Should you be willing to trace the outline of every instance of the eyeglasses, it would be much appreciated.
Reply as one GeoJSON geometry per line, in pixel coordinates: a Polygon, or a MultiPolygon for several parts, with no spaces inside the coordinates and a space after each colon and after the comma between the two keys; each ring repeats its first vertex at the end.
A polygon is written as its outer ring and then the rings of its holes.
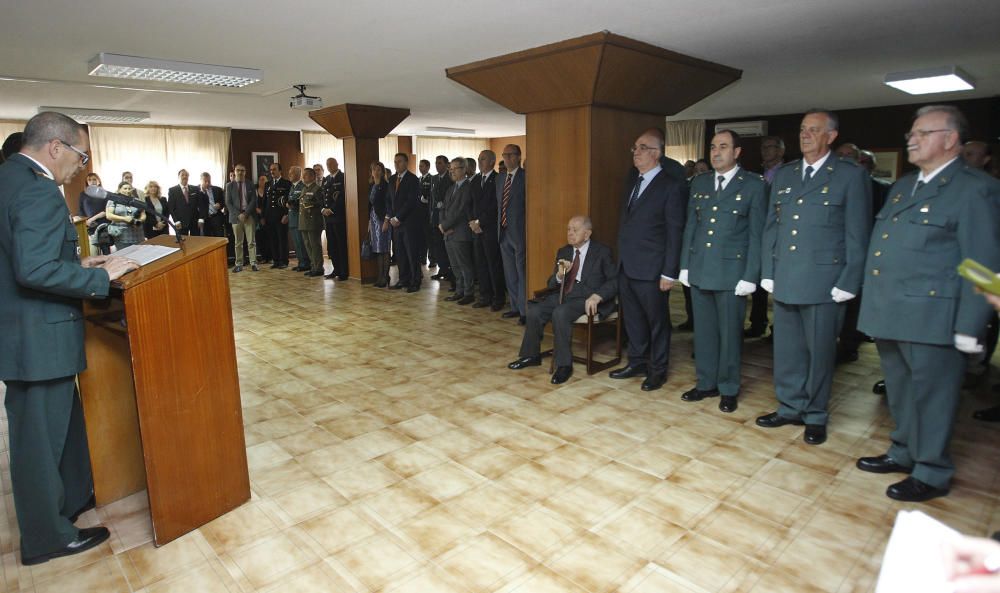
{"type": "Polygon", "coordinates": [[[505,153],[501,153],[501,156],[505,158],[515,156],[520,156],[520,153],[504,152],[505,153]]]}
{"type": "Polygon", "coordinates": [[[918,136],[921,140],[933,133],[942,132],[950,132],[954,130],[948,129],[936,129],[934,130],[918,130],[906,133],[903,136],[906,141],[908,141],[914,136],[918,136]]]}
{"type": "Polygon", "coordinates": [[[629,151],[633,154],[639,151],[653,150],[657,150],[657,147],[652,147],[642,144],[630,147],[629,151]]]}
{"type": "Polygon", "coordinates": [[[60,139],[59,142],[74,152],[78,154],[81,160],[81,165],[85,165],[90,161],[90,156],[84,152],[78,149],[71,144],[67,142],[60,139]]]}

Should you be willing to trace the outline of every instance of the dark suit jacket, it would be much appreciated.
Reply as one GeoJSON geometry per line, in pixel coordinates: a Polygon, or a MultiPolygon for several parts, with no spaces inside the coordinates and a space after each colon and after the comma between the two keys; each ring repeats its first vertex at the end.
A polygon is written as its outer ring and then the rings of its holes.
{"type": "MultiPolygon", "coordinates": [[[[525,204],[526,170],[522,167],[517,170],[511,183],[510,199],[507,211],[507,226],[505,231],[501,229],[500,232],[511,239],[515,245],[523,247],[525,243],[525,204]]],[[[496,180],[496,200],[498,228],[502,219],[503,199],[503,188],[506,182],[506,175],[499,175],[496,180]]]]}
{"type": "Polygon", "coordinates": [[[432,198],[430,206],[430,224],[436,228],[440,221],[440,212],[443,207],[444,198],[447,191],[453,183],[447,170],[445,173],[434,176],[434,181],[432,187],[432,198]]]}
{"type": "MultiPolygon", "coordinates": [[[[150,238],[162,234],[168,234],[168,226],[158,231],[154,229],[155,224],[159,221],[157,217],[147,211],[147,217],[143,224],[145,237],[150,238]]],[[[161,197],[160,200],[162,210],[162,214],[165,218],[169,216],[169,206],[167,200],[161,197]]],[[[148,194],[143,201],[155,212],[155,207],[151,199],[148,194]]]]}
{"type": "Polygon", "coordinates": [[[621,210],[618,238],[619,263],[624,274],[630,279],[650,281],[658,281],[662,275],[675,279],[679,276],[679,267],[686,212],[686,183],[672,176],[666,168],[660,170],[629,210],[628,203],[637,179],[638,174],[626,184],[621,210]]]}
{"type": "Polygon", "coordinates": [[[390,177],[388,191],[389,191],[390,217],[396,217],[401,223],[401,227],[408,230],[421,227],[419,212],[419,177],[405,170],[400,181],[398,189],[395,188],[398,174],[394,174],[390,177]]]}
{"type": "MultiPolygon", "coordinates": [[[[212,196],[211,201],[217,204],[221,208],[225,208],[225,191],[220,187],[212,185],[210,188],[212,192],[212,196]]],[[[201,190],[199,185],[199,191],[206,197],[206,208],[208,205],[208,192],[201,190]]],[[[217,213],[221,213],[220,209],[217,213]]]]}
{"type": "MultiPolygon", "coordinates": [[[[615,308],[614,300],[617,295],[618,288],[617,277],[617,267],[613,259],[611,249],[603,244],[591,239],[586,258],[583,264],[582,277],[580,283],[573,287],[572,296],[587,299],[593,294],[601,295],[602,301],[598,308],[601,317],[607,317],[615,308]]],[[[561,284],[556,279],[556,274],[558,270],[558,262],[561,258],[571,262],[574,257],[574,248],[568,244],[559,249],[556,256],[553,273],[548,280],[548,288],[561,288],[561,284]]]]}
{"type": "Polygon", "coordinates": [[[466,180],[458,186],[452,185],[448,190],[445,198],[444,207],[442,211],[440,225],[446,231],[454,231],[444,235],[445,241],[473,241],[474,235],[468,224],[471,219],[471,187],[470,180],[466,180]]]}
{"type": "Polygon", "coordinates": [[[497,236],[498,226],[498,210],[496,206],[496,182],[498,175],[493,171],[489,171],[485,183],[483,183],[483,174],[479,173],[471,179],[472,183],[472,218],[479,220],[481,228],[487,232],[491,232],[493,236],[497,236]]]}
{"type": "Polygon", "coordinates": [[[99,268],[83,268],[79,264],[77,231],[70,221],[70,213],[56,183],[42,173],[34,162],[16,153],[0,166],[0,328],[0,380],[37,381],[71,376],[86,368],[83,340],[82,298],[102,298],[108,295],[110,284],[107,272],[99,268]]]}
{"type": "Polygon", "coordinates": [[[290,181],[282,177],[276,180],[270,177],[265,186],[265,196],[261,206],[262,210],[261,215],[265,220],[272,221],[280,221],[281,218],[288,214],[287,198],[291,190],[292,185],[290,181]]]}
{"type": "Polygon", "coordinates": [[[197,186],[188,185],[189,201],[185,200],[180,184],[168,189],[168,210],[175,223],[180,222],[183,230],[197,227],[198,219],[207,219],[207,197],[201,192],[197,186]]]}
{"type": "Polygon", "coordinates": [[[333,212],[332,217],[338,220],[346,219],[346,203],[344,185],[344,172],[339,170],[335,175],[328,175],[323,179],[321,184],[322,198],[322,208],[330,209],[333,212]]]}

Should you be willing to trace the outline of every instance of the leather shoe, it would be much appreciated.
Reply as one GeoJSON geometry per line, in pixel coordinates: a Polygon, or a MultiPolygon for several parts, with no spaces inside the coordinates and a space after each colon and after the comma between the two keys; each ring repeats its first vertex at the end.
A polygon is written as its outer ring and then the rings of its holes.
{"type": "Polygon", "coordinates": [[[974,410],[973,417],[974,419],[986,422],[1000,422],[1000,405],[975,411],[974,410]]]}
{"type": "Polygon", "coordinates": [[[841,350],[837,352],[835,364],[844,364],[857,361],[859,357],[857,350],[841,350]]]}
{"type": "Polygon", "coordinates": [[[323,275],[322,271],[311,271],[304,274],[302,275],[305,277],[318,277],[323,276],[323,275]]]}
{"type": "Polygon", "coordinates": [[[552,384],[561,384],[566,382],[572,375],[573,371],[572,366],[561,366],[556,368],[556,370],[552,376],[551,381],[552,384]]]}
{"type": "Polygon", "coordinates": [[[332,273],[326,274],[325,273],[324,278],[327,279],[333,279],[336,277],[335,273],[331,272],[332,273]]]}
{"type": "Polygon", "coordinates": [[[430,278],[432,280],[441,280],[443,277],[443,275],[438,273],[437,274],[431,275],[430,278]]]}
{"type": "Polygon", "coordinates": [[[419,286],[411,286],[406,288],[406,292],[409,293],[413,293],[419,291],[419,286]]]}
{"type": "Polygon", "coordinates": [[[738,395],[727,396],[722,395],[718,406],[720,410],[725,413],[731,413],[735,411],[738,407],[738,395]]]}
{"type": "Polygon", "coordinates": [[[69,517],[70,523],[75,523],[79,518],[82,514],[92,509],[96,508],[96,500],[94,495],[92,494],[82,507],[69,517]]]}
{"type": "Polygon", "coordinates": [[[495,303],[490,306],[491,311],[496,312],[501,311],[504,305],[503,303],[495,303]]]}
{"type": "Polygon", "coordinates": [[[757,338],[763,336],[766,332],[766,326],[762,327],[756,327],[752,326],[745,329],[743,334],[745,338],[757,338]]]}
{"type": "Polygon", "coordinates": [[[609,373],[609,377],[613,379],[625,379],[639,376],[643,376],[647,374],[648,370],[646,365],[629,365],[624,367],[614,370],[609,373]]]}
{"type": "Polygon", "coordinates": [[[803,425],[804,423],[800,418],[788,418],[781,416],[776,412],[772,412],[772,413],[761,416],[756,419],[756,425],[766,428],[775,428],[791,424],[794,425],[803,425]]]}
{"type": "Polygon", "coordinates": [[[524,316],[520,316],[518,320],[518,324],[522,326],[526,325],[526,317],[524,316]]]}
{"type": "Polygon", "coordinates": [[[471,296],[466,296],[457,301],[458,306],[459,305],[467,305],[474,302],[475,301],[475,297],[471,296]]]}
{"type": "Polygon", "coordinates": [[[825,425],[813,425],[807,424],[805,428],[804,437],[804,442],[811,445],[818,445],[824,443],[827,439],[827,431],[825,425]]]}
{"type": "Polygon", "coordinates": [[[77,539],[56,551],[29,557],[22,556],[22,565],[29,566],[44,563],[51,559],[77,554],[95,547],[108,539],[110,534],[107,528],[103,527],[93,527],[80,529],[77,539]]]}
{"type": "Polygon", "coordinates": [[[719,396],[719,392],[717,389],[705,390],[700,390],[696,387],[683,393],[681,396],[682,401],[689,402],[695,402],[700,401],[706,398],[719,396]]]}
{"type": "Polygon", "coordinates": [[[644,391],[652,391],[660,389],[666,381],[666,373],[657,373],[648,375],[641,385],[641,389],[644,391]]]}
{"type": "Polygon", "coordinates": [[[908,502],[922,502],[946,495],[950,492],[948,488],[936,488],[917,479],[910,476],[903,480],[889,486],[886,491],[886,495],[890,498],[901,501],[908,502]]]}
{"type": "Polygon", "coordinates": [[[863,457],[858,459],[856,463],[856,467],[861,470],[866,472],[883,474],[888,473],[911,473],[912,467],[905,466],[897,462],[887,454],[874,457],[863,457]]]}
{"type": "Polygon", "coordinates": [[[453,294],[455,295],[450,295],[444,299],[445,301],[452,302],[461,300],[464,296],[465,295],[453,294]]]}
{"type": "Polygon", "coordinates": [[[884,380],[880,380],[875,383],[872,388],[872,393],[880,395],[886,395],[886,385],[884,380]]]}
{"type": "Polygon", "coordinates": [[[516,311],[506,311],[508,312],[504,312],[501,316],[503,318],[509,318],[520,317],[520,313],[516,311]]]}
{"type": "Polygon", "coordinates": [[[508,365],[508,369],[517,370],[532,366],[540,366],[541,362],[541,356],[526,356],[518,359],[508,365]]]}
{"type": "Polygon", "coordinates": [[[390,286],[389,285],[389,289],[393,290],[397,290],[401,289],[406,288],[405,286],[400,283],[398,283],[390,286]]]}
{"type": "Polygon", "coordinates": [[[478,309],[481,308],[485,308],[490,306],[490,303],[486,302],[478,301],[472,304],[472,308],[478,309]]]}

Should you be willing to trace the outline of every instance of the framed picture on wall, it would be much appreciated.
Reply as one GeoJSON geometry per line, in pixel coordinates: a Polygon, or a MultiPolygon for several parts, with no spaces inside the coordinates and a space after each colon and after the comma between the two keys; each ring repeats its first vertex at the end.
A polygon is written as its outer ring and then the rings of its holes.
{"type": "Polygon", "coordinates": [[[872,174],[875,177],[889,181],[895,182],[900,175],[901,171],[901,167],[902,149],[879,149],[871,149],[876,158],[876,167],[872,174]]]}
{"type": "Polygon", "coordinates": [[[278,152],[252,152],[251,156],[252,168],[252,180],[255,184],[261,175],[268,176],[270,165],[278,161],[278,152]]]}

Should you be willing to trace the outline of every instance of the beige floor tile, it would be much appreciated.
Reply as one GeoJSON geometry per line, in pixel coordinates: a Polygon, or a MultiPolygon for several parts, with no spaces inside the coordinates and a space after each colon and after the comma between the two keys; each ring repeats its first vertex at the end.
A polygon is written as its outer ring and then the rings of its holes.
{"type": "Polygon", "coordinates": [[[763,482],[796,495],[808,498],[816,496],[833,481],[833,477],[797,464],[788,462],[778,459],[772,459],[755,475],[756,479],[763,482]]]}
{"type": "Polygon", "coordinates": [[[300,569],[319,560],[306,546],[299,546],[290,536],[283,534],[274,534],[241,549],[228,554],[254,587],[261,588],[267,586],[295,570],[300,569]]]}
{"type": "Polygon", "coordinates": [[[717,507],[701,521],[695,532],[744,555],[750,557],[755,557],[761,549],[767,542],[779,539],[785,534],[786,530],[779,525],[740,509],[723,504],[717,507]]]}
{"type": "Polygon", "coordinates": [[[375,461],[366,461],[349,469],[336,472],[322,479],[332,486],[342,495],[351,500],[355,500],[384,488],[401,480],[401,477],[395,474],[381,464],[375,461]]]}
{"type": "Polygon", "coordinates": [[[513,576],[521,573],[536,563],[531,557],[492,533],[486,532],[471,538],[466,546],[456,549],[445,558],[439,559],[438,564],[458,582],[463,583],[466,588],[479,593],[490,593],[500,587],[513,576]]]}
{"type": "Polygon", "coordinates": [[[297,571],[279,580],[265,589],[261,590],[265,593],[353,593],[353,590],[346,581],[324,563],[318,563],[297,571]]]}
{"type": "Polygon", "coordinates": [[[333,445],[341,441],[340,439],[321,428],[317,427],[308,430],[284,437],[274,442],[293,457],[298,457],[319,449],[333,445]]]}
{"type": "Polygon", "coordinates": [[[540,431],[528,428],[509,435],[498,440],[497,444],[505,447],[519,456],[530,459],[535,459],[563,445],[566,442],[559,438],[540,431]]]}
{"type": "Polygon", "coordinates": [[[697,586],[709,591],[717,591],[726,584],[749,559],[709,539],[688,533],[668,554],[661,557],[657,562],[665,568],[697,586]]]}
{"type": "Polygon", "coordinates": [[[595,593],[601,593],[613,590],[642,568],[647,563],[618,548],[607,540],[585,531],[583,536],[577,541],[569,544],[565,552],[546,562],[547,566],[557,573],[588,590],[595,593]]]}
{"type": "Polygon", "coordinates": [[[399,530],[411,543],[415,552],[424,558],[429,559],[437,556],[454,546],[459,539],[472,535],[475,530],[441,505],[440,505],[400,525],[399,530]]]}
{"type": "Polygon", "coordinates": [[[151,543],[129,550],[123,560],[130,560],[140,580],[139,586],[149,586],[176,573],[187,570],[198,564],[204,563],[206,556],[196,539],[203,538],[200,532],[194,531],[158,548],[151,543]]]}
{"type": "Polygon", "coordinates": [[[457,463],[489,479],[496,479],[515,468],[528,462],[526,458],[516,454],[510,450],[499,445],[491,445],[472,451],[456,458],[457,463]]]}
{"type": "Polygon", "coordinates": [[[486,481],[484,477],[452,461],[448,461],[424,471],[411,477],[407,481],[440,501],[446,501],[467,491],[486,481]]]}
{"type": "Polygon", "coordinates": [[[487,482],[448,501],[446,507],[449,511],[461,520],[473,527],[483,528],[504,517],[512,515],[525,505],[526,501],[515,493],[492,482],[487,482]]]}
{"type": "Polygon", "coordinates": [[[158,583],[148,588],[148,593],[190,593],[196,591],[200,593],[234,593],[239,590],[237,584],[219,563],[215,561],[202,564],[169,579],[158,583]]]}
{"type": "Polygon", "coordinates": [[[576,527],[564,519],[542,508],[535,508],[522,514],[514,515],[498,521],[489,530],[531,556],[536,560],[541,561],[549,557],[559,544],[567,539],[577,531],[576,527]]]}
{"type": "Polygon", "coordinates": [[[684,488],[668,481],[637,500],[638,507],[657,516],[664,517],[679,525],[689,528],[693,525],[697,518],[714,508],[718,503],[715,499],[684,488]]]}
{"type": "Polygon", "coordinates": [[[640,558],[651,558],[659,551],[669,546],[678,540],[686,533],[686,529],[662,517],[655,515],[636,506],[631,506],[606,518],[593,530],[599,535],[614,542],[620,548],[640,558]]]}
{"type": "Polygon", "coordinates": [[[317,478],[305,484],[275,497],[274,502],[295,522],[314,514],[322,510],[346,505],[349,501],[321,479],[317,478]]]}
{"type": "Polygon", "coordinates": [[[377,590],[393,577],[416,566],[417,562],[403,547],[387,534],[383,532],[356,543],[348,548],[335,554],[335,558],[359,580],[372,590],[377,590]]]}
{"type": "Polygon", "coordinates": [[[464,580],[456,579],[444,571],[432,565],[414,573],[408,573],[400,575],[387,582],[383,590],[387,593],[468,593],[469,589],[463,586],[464,580]]]}
{"type": "Polygon", "coordinates": [[[89,593],[97,591],[109,593],[128,593],[130,589],[117,559],[113,557],[107,557],[70,572],[66,572],[45,580],[36,580],[33,590],[37,593],[89,593]]]}
{"type": "Polygon", "coordinates": [[[307,520],[297,525],[305,534],[313,539],[323,549],[329,554],[337,552],[359,541],[375,535],[378,531],[378,526],[374,521],[365,516],[363,511],[355,507],[344,507],[307,520]]]}
{"type": "Polygon", "coordinates": [[[530,571],[527,579],[515,589],[513,589],[513,593],[589,593],[585,589],[550,569],[544,566],[537,566],[530,571]]]}
{"type": "Polygon", "coordinates": [[[654,571],[634,588],[628,590],[628,593],[700,593],[698,590],[691,589],[672,579],[661,572],[654,571]]]}
{"type": "Polygon", "coordinates": [[[405,481],[393,484],[376,492],[363,500],[363,504],[389,523],[398,524],[438,505],[439,501],[410,481],[405,481]]]}
{"type": "Polygon", "coordinates": [[[682,487],[693,492],[714,498],[719,497],[729,490],[738,479],[738,475],[698,460],[692,460],[674,471],[667,479],[668,482],[682,487]]]}
{"type": "Polygon", "coordinates": [[[252,542],[267,533],[276,529],[276,525],[260,507],[260,505],[251,503],[241,506],[200,528],[201,533],[215,552],[219,554],[252,542]]]}

